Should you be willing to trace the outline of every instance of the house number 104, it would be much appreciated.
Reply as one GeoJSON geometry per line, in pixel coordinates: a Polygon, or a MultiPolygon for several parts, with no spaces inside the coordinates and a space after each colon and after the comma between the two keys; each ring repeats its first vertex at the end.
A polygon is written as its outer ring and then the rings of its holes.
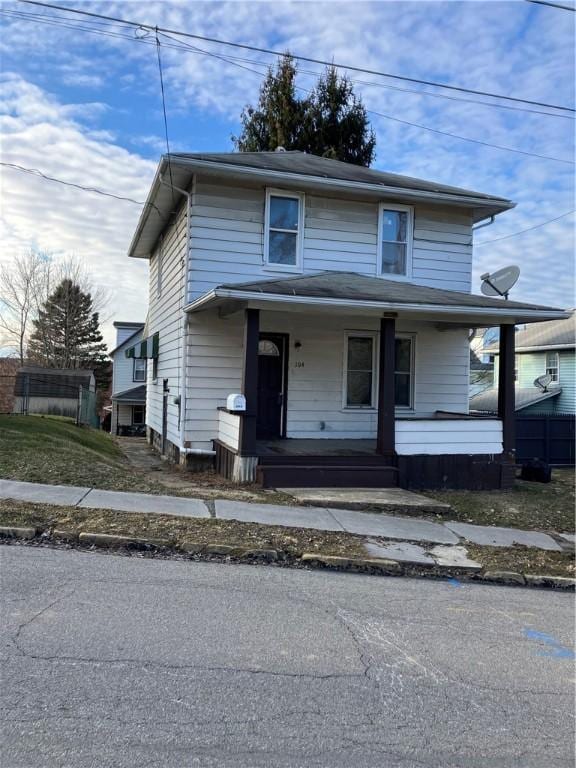
{"type": "Polygon", "coordinates": [[[296,361],[293,367],[300,368],[304,367],[304,362],[302,361],[296,361]]]}

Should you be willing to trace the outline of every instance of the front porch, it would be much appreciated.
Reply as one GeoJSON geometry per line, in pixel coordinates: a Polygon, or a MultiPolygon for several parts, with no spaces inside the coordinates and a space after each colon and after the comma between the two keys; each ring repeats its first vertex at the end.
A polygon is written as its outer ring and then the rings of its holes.
{"type": "MultiPolygon", "coordinates": [[[[239,410],[229,410],[218,402],[216,428],[211,436],[218,471],[237,482],[259,482],[266,487],[301,487],[308,486],[436,488],[500,488],[512,484],[514,463],[514,323],[527,322],[544,314],[543,308],[349,274],[327,274],[297,278],[216,289],[189,307],[195,349],[204,357],[208,338],[215,349],[209,364],[218,366],[212,388],[220,387],[220,379],[231,387],[219,397],[241,392],[239,410]],[[469,358],[468,333],[475,326],[500,326],[501,359],[497,418],[471,417],[468,413],[469,358]]],[[[200,429],[207,425],[206,416],[196,418],[200,429]]],[[[202,446],[191,440],[187,446],[192,452],[202,446]]],[[[207,403],[198,385],[198,402],[207,403]]]]}

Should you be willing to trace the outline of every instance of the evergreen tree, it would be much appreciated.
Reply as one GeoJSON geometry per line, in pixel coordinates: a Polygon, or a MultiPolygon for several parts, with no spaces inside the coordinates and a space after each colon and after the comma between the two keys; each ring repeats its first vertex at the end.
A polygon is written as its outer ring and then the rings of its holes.
{"type": "Polygon", "coordinates": [[[296,94],[296,82],[297,68],[291,55],[286,53],[277,65],[276,70],[270,69],[262,83],[257,107],[246,106],[241,115],[242,129],[241,136],[232,138],[237,150],[244,152],[273,151],[279,147],[289,150],[298,150],[359,165],[368,166],[374,160],[376,138],[370,126],[363,102],[354,94],[352,82],[346,77],[340,77],[335,67],[328,67],[309,97],[299,98],[296,94]]]}
{"type": "Polygon", "coordinates": [[[62,280],[38,312],[38,318],[33,321],[34,328],[29,341],[28,353],[30,360],[46,367],[59,368],[85,368],[94,370],[98,387],[106,387],[109,377],[109,367],[106,352],[106,346],[99,328],[99,314],[93,311],[93,302],[91,294],[83,291],[79,285],[67,278],[62,280]]]}
{"type": "Polygon", "coordinates": [[[307,114],[306,129],[307,149],[310,153],[368,167],[374,159],[376,139],[373,131],[370,126],[365,107],[359,98],[354,94],[352,82],[345,76],[340,77],[335,67],[329,67],[319,79],[316,87],[309,98],[307,114]]]}
{"type": "Polygon", "coordinates": [[[293,58],[286,53],[278,62],[276,70],[270,68],[261,86],[258,107],[246,106],[241,114],[242,130],[240,137],[232,137],[237,149],[242,152],[274,151],[278,146],[288,150],[303,148],[305,131],[304,125],[307,109],[307,102],[296,97],[296,68],[293,58]]]}

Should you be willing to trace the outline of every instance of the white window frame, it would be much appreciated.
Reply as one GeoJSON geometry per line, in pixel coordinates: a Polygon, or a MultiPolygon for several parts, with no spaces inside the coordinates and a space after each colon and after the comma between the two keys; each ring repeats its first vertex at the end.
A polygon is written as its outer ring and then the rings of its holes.
{"type": "MultiPolygon", "coordinates": [[[[395,410],[406,412],[413,412],[414,410],[415,389],[416,365],[416,333],[396,333],[395,338],[398,339],[410,339],[411,343],[410,368],[409,373],[410,380],[409,401],[409,405],[395,405],[395,410]]],[[[394,373],[396,376],[397,371],[395,369],[394,373]]],[[[401,373],[405,372],[397,372],[401,373]]]]}
{"type": "MultiPolygon", "coordinates": [[[[354,330],[346,330],[344,340],[342,382],[342,410],[347,411],[377,412],[378,408],[379,361],[380,335],[378,331],[354,330]],[[371,405],[357,406],[347,404],[348,344],[349,337],[367,337],[373,339],[373,371],[372,382],[371,405]]],[[[415,411],[416,350],[416,333],[408,332],[396,332],[395,339],[407,338],[411,341],[410,374],[410,402],[409,406],[395,405],[395,410],[406,413],[415,411]]]]}
{"type": "Polygon", "coordinates": [[[376,410],[377,393],[377,383],[378,371],[377,367],[379,343],[378,336],[380,335],[375,331],[367,331],[363,330],[359,331],[345,331],[343,360],[342,409],[348,411],[360,411],[364,412],[376,410]],[[372,382],[371,401],[370,405],[348,405],[347,398],[348,362],[348,347],[350,338],[371,338],[373,342],[372,349],[372,382]]]}
{"type": "Polygon", "coordinates": [[[560,363],[559,352],[551,350],[546,352],[545,353],[545,374],[548,374],[549,370],[550,369],[554,368],[556,372],[556,378],[552,378],[552,383],[559,384],[560,382],[560,363]],[[548,356],[554,356],[555,360],[555,365],[551,366],[548,365],[548,356]]]}
{"type": "MultiPolygon", "coordinates": [[[[302,272],[303,266],[304,217],[305,215],[305,195],[301,192],[295,192],[270,188],[266,188],[266,194],[264,220],[264,244],[263,259],[266,270],[289,272],[302,272]],[[270,224],[270,202],[272,197],[281,197],[298,200],[298,228],[296,242],[296,265],[290,265],[270,263],[269,258],[270,224]]],[[[294,230],[285,230],[273,228],[272,231],[285,232],[294,234],[294,230]]]]}
{"type": "Polygon", "coordinates": [[[147,363],[146,359],[142,358],[133,358],[133,367],[132,378],[133,382],[145,383],[147,379],[147,363]],[[144,364],[144,377],[141,379],[136,377],[136,363],[141,360],[143,360],[144,364]]]}
{"type": "Polygon", "coordinates": [[[379,204],[378,219],[377,255],[376,274],[386,279],[407,280],[412,277],[413,267],[413,250],[414,228],[414,207],[412,206],[388,203],[383,202],[379,204]],[[406,248],[406,270],[404,274],[395,274],[383,272],[382,267],[382,247],[384,242],[393,242],[383,239],[383,214],[384,210],[400,212],[408,213],[406,248]]]}
{"type": "Polygon", "coordinates": [[[514,360],[514,382],[520,387],[521,366],[521,362],[522,358],[520,354],[516,353],[514,360]]]}

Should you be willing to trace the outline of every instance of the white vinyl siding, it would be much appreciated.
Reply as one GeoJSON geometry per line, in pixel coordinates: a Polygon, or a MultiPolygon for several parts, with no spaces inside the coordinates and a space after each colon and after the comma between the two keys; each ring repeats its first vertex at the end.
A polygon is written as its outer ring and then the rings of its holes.
{"type": "Polygon", "coordinates": [[[240,435],[240,415],[230,413],[224,410],[218,410],[219,419],[218,426],[218,438],[220,441],[234,450],[238,450],[240,435]]]}
{"type": "Polygon", "coordinates": [[[135,344],[142,340],[142,331],[134,335],[134,328],[125,342],[113,353],[112,395],[132,389],[144,382],[135,382],[133,375],[134,367],[134,359],[126,358],[125,351],[135,344]]]}
{"type": "Polygon", "coordinates": [[[178,419],[179,409],[174,399],[180,392],[183,319],[184,267],[186,251],[186,204],[184,199],[172,222],[164,233],[161,247],[162,251],[162,288],[160,297],[157,293],[159,245],[156,249],[150,261],[150,287],[147,332],[148,337],[159,332],[159,355],[157,365],[157,380],[153,379],[153,364],[148,365],[147,384],[146,423],[160,435],[162,431],[163,381],[168,380],[169,393],[168,398],[167,439],[176,446],[180,446],[180,439],[178,419]]]}
{"type": "MultiPolygon", "coordinates": [[[[188,288],[188,301],[192,300],[220,284],[271,278],[278,274],[265,263],[265,188],[231,183],[220,183],[198,177],[193,198],[190,241],[191,255],[188,288]]],[[[306,193],[303,221],[302,269],[305,274],[327,270],[351,271],[370,276],[378,275],[378,203],[306,193]]],[[[428,286],[470,292],[471,288],[472,241],[471,215],[464,210],[426,204],[414,206],[411,282],[428,286]]],[[[392,207],[396,204],[391,200],[381,202],[392,207]]]]}
{"type": "MultiPolygon", "coordinates": [[[[287,420],[287,436],[303,438],[376,438],[377,413],[376,409],[348,409],[343,407],[342,396],[344,369],[344,334],[351,329],[377,333],[379,319],[342,317],[261,311],[261,331],[289,333],[287,420]]],[[[210,448],[219,428],[218,406],[225,406],[228,394],[240,392],[243,348],[243,314],[239,312],[223,320],[213,311],[193,315],[190,320],[187,377],[187,412],[186,437],[192,448],[210,448]]],[[[414,373],[414,404],[409,417],[430,417],[438,410],[468,413],[469,334],[466,329],[440,333],[432,323],[397,322],[397,335],[410,334],[416,339],[414,373]]]]}
{"type": "Polygon", "coordinates": [[[502,423],[497,419],[440,420],[436,419],[426,420],[400,420],[396,419],[396,452],[401,455],[481,454],[496,455],[502,453],[502,423]]]}

